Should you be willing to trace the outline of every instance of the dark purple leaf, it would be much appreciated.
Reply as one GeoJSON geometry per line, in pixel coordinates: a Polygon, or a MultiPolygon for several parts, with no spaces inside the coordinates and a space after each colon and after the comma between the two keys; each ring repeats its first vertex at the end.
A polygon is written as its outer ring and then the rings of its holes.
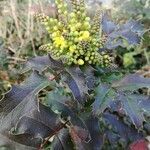
{"type": "Polygon", "coordinates": [[[106,43],[107,50],[108,49],[115,49],[117,47],[122,46],[120,47],[125,47],[123,43],[123,39],[113,40],[115,39],[109,38],[106,43]]]}
{"type": "Polygon", "coordinates": [[[128,30],[124,30],[120,32],[120,36],[121,36],[125,39],[127,40],[128,44],[135,45],[138,43],[140,44],[141,39],[140,39],[138,35],[132,31],[128,30]]]}
{"type": "Polygon", "coordinates": [[[124,24],[121,26],[120,25],[120,30],[124,30],[129,29],[135,33],[136,33],[140,36],[143,36],[144,32],[144,28],[142,24],[139,22],[134,20],[130,20],[124,24]]]}
{"type": "Polygon", "coordinates": [[[114,133],[114,132],[110,130],[106,130],[105,132],[106,136],[106,140],[107,138],[108,140],[112,146],[113,148],[116,144],[117,145],[118,140],[119,142],[120,136],[120,135],[116,133],[114,133]]]}
{"type": "Polygon", "coordinates": [[[116,24],[108,19],[107,15],[104,15],[102,19],[102,28],[105,33],[109,34],[115,30],[117,26],[116,24]]]}
{"type": "Polygon", "coordinates": [[[121,115],[124,115],[125,113],[123,109],[122,104],[120,100],[117,100],[110,102],[110,107],[111,111],[116,112],[117,112],[121,115]]]}
{"type": "Polygon", "coordinates": [[[150,95],[149,97],[147,96],[141,96],[139,95],[137,99],[138,99],[139,103],[138,103],[140,108],[144,111],[143,112],[149,116],[150,116],[150,95]]]}
{"type": "Polygon", "coordinates": [[[142,127],[143,123],[144,119],[145,121],[144,116],[142,110],[139,106],[138,104],[137,97],[139,96],[126,95],[120,94],[119,96],[120,102],[121,100],[123,110],[125,111],[128,116],[129,116],[136,128],[138,128],[142,127]]]}
{"type": "Polygon", "coordinates": [[[120,136],[120,138],[122,138],[126,140],[127,143],[130,139],[131,140],[134,141],[139,139],[143,138],[143,137],[142,133],[138,132],[136,129],[132,128],[131,128],[127,125],[115,115],[108,113],[104,113],[103,118],[104,116],[105,121],[109,122],[107,123],[110,124],[115,131],[117,131],[117,132],[120,136]]]}
{"type": "Polygon", "coordinates": [[[140,44],[141,39],[141,35],[142,37],[144,33],[144,29],[143,26],[140,24],[141,23],[134,20],[131,20],[126,23],[122,25],[118,25],[118,26],[113,22],[108,19],[107,15],[104,15],[103,18],[102,25],[104,33],[106,33],[108,37],[106,42],[105,47],[108,49],[113,49],[118,47],[119,46],[126,47],[126,46],[123,39],[126,39],[129,45],[135,45],[140,44]]]}
{"type": "Polygon", "coordinates": [[[70,137],[68,129],[63,129],[59,131],[58,134],[56,134],[52,143],[52,146],[51,146],[53,150],[74,150],[74,146],[71,140],[71,137],[70,137]]]}
{"type": "Polygon", "coordinates": [[[3,145],[9,146],[10,145],[15,148],[17,149],[18,145],[22,145],[22,150],[26,146],[24,145],[29,146],[33,149],[35,147],[39,147],[41,143],[46,137],[50,135],[54,135],[58,128],[60,129],[64,126],[59,120],[59,119],[56,114],[54,114],[51,110],[40,104],[39,106],[38,102],[37,97],[38,92],[49,85],[51,86],[52,82],[48,81],[47,78],[41,75],[36,72],[33,72],[31,76],[22,84],[18,86],[14,86],[5,96],[0,102],[0,136],[5,138],[0,140],[3,141],[3,145]]]}
{"type": "Polygon", "coordinates": [[[87,86],[90,90],[93,90],[94,86],[95,88],[96,80],[96,76],[95,78],[94,73],[95,69],[93,67],[89,66],[85,67],[84,70],[85,78],[87,86]]]}
{"type": "Polygon", "coordinates": [[[50,55],[45,55],[47,56],[38,56],[34,58],[28,60],[27,62],[24,66],[22,71],[23,73],[28,71],[32,69],[32,70],[36,70],[40,72],[44,71],[45,69],[50,68],[55,70],[59,70],[62,69],[63,65],[60,61],[57,61],[53,59],[50,55]]]}
{"type": "Polygon", "coordinates": [[[86,82],[85,77],[83,73],[80,69],[79,67],[73,67],[69,68],[66,68],[66,72],[65,70],[62,74],[63,79],[64,77],[64,81],[68,86],[72,92],[72,93],[74,97],[80,104],[84,104],[85,102],[86,100],[87,102],[88,92],[88,88],[86,82]]]}
{"type": "Polygon", "coordinates": [[[112,85],[113,88],[117,88],[119,90],[124,90],[124,91],[128,90],[133,91],[138,89],[141,88],[145,87],[150,88],[150,79],[146,78],[143,77],[137,74],[131,74],[124,77],[124,78],[119,81],[114,82],[112,85]]]}
{"type": "Polygon", "coordinates": [[[91,115],[88,119],[87,118],[86,124],[90,133],[91,140],[86,144],[88,144],[88,148],[91,150],[100,150],[102,148],[104,140],[104,135],[102,135],[102,133],[100,131],[99,119],[98,118],[91,115]]]}

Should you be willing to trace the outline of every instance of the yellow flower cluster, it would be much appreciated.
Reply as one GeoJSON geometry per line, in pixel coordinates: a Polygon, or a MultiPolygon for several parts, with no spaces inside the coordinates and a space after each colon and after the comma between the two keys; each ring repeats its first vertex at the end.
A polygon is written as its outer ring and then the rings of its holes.
{"type": "MultiPolygon", "coordinates": [[[[69,65],[74,64],[80,65],[89,64],[98,64],[104,66],[106,66],[110,64],[111,60],[109,56],[105,53],[104,52],[100,53],[99,50],[103,45],[102,40],[103,42],[100,32],[99,34],[100,28],[100,24],[99,27],[99,31],[97,31],[98,26],[94,24],[90,23],[92,22],[90,18],[86,16],[86,11],[84,1],[82,0],[80,2],[76,0],[72,0],[72,9],[71,13],[68,9],[67,3],[66,3],[62,0],[55,0],[58,12],[58,19],[50,18],[44,15],[45,14],[40,14],[36,15],[36,18],[45,25],[46,29],[50,35],[50,43],[41,47],[49,51],[54,59],[61,59],[66,63],[69,65]]],[[[97,20],[101,19],[97,15],[97,20]]]]}

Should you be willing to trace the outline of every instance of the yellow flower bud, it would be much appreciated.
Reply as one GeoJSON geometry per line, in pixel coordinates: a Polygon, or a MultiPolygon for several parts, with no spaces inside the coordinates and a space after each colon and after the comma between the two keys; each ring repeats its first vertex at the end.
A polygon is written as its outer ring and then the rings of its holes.
{"type": "Polygon", "coordinates": [[[79,34],[78,30],[77,32],[76,30],[73,34],[74,36],[78,36],[79,34]]]}
{"type": "Polygon", "coordinates": [[[98,25],[95,21],[95,25],[91,25],[90,22],[90,17],[87,17],[86,7],[84,3],[84,0],[81,0],[80,4],[80,6],[78,2],[74,1],[72,3],[73,7],[73,11],[69,14],[67,4],[65,1],[61,0],[55,0],[58,12],[58,17],[57,19],[51,18],[45,15],[39,15],[39,19],[45,26],[49,33],[51,37],[51,41],[47,47],[45,47],[45,50],[48,50],[55,58],[60,59],[65,63],[69,65],[75,64],[79,65],[83,65],[86,63],[95,65],[96,64],[104,66],[109,65],[111,61],[111,57],[106,53],[108,52],[101,52],[101,54],[98,53],[99,47],[102,47],[104,42],[102,40],[102,36],[101,38],[97,31],[98,25]],[[96,33],[93,32],[95,31],[96,33]]]}
{"type": "Polygon", "coordinates": [[[76,64],[79,62],[76,60],[73,61],[75,65],[76,64]]]}
{"type": "Polygon", "coordinates": [[[44,25],[47,26],[48,26],[49,23],[48,22],[44,22],[44,25]]]}
{"type": "Polygon", "coordinates": [[[86,21],[90,21],[90,17],[86,17],[85,19],[86,21]]]}
{"type": "Polygon", "coordinates": [[[58,26],[62,26],[62,23],[60,22],[58,22],[58,26]]]}
{"type": "Polygon", "coordinates": [[[89,29],[91,26],[89,22],[84,22],[84,26],[83,24],[84,28],[89,29]]]}
{"type": "Polygon", "coordinates": [[[69,51],[72,52],[74,52],[76,49],[76,45],[73,45],[69,47],[69,51]]]}
{"type": "Polygon", "coordinates": [[[62,11],[61,9],[60,9],[58,9],[58,13],[60,13],[61,15],[62,11]]]}
{"type": "Polygon", "coordinates": [[[84,61],[81,59],[78,60],[78,65],[84,65],[84,61]]]}
{"type": "Polygon", "coordinates": [[[63,49],[64,48],[60,47],[61,49],[58,51],[61,53],[63,53],[63,49]]]}
{"type": "Polygon", "coordinates": [[[109,59],[109,55],[104,55],[103,58],[105,59],[109,59]]]}
{"type": "Polygon", "coordinates": [[[75,26],[77,27],[75,28],[79,28],[83,25],[81,23],[77,23],[75,26]]]}
{"type": "Polygon", "coordinates": [[[88,61],[89,59],[89,57],[85,57],[85,60],[88,61]]]}
{"type": "Polygon", "coordinates": [[[71,14],[70,12],[70,17],[75,17],[76,15],[76,14],[72,12],[71,14]]]}
{"type": "Polygon", "coordinates": [[[82,36],[78,38],[78,40],[79,42],[83,40],[82,36]]]}
{"type": "Polygon", "coordinates": [[[67,7],[67,3],[64,3],[64,7],[67,7]]]}
{"type": "Polygon", "coordinates": [[[64,11],[64,15],[67,15],[68,12],[66,11],[64,11]]]}
{"type": "Polygon", "coordinates": [[[70,30],[72,31],[76,31],[76,28],[75,27],[71,27],[70,30]]]}
{"type": "Polygon", "coordinates": [[[57,33],[55,31],[52,35],[53,38],[57,36],[57,33]]]}
{"type": "Polygon", "coordinates": [[[89,58],[92,60],[95,58],[92,56],[89,58]]]}
{"type": "Polygon", "coordinates": [[[92,64],[92,61],[91,60],[87,63],[92,64]]]}
{"type": "Polygon", "coordinates": [[[55,25],[53,29],[56,31],[58,30],[58,27],[56,26],[55,25]]]}
{"type": "Polygon", "coordinates": [[[50,29],[51,31],[50,27],[46,27],[46,29],[49,33],[50,29]]]}
{"type": "Polygon", "coordinates": [[[62,5],[60,4],[57,5],[58,8],[62,8],[62,5]]]}

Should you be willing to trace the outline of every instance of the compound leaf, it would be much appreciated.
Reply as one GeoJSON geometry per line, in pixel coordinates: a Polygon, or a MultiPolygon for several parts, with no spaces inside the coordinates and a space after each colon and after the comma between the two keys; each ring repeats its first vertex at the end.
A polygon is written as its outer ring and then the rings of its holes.
{"type": "Polygon", "coordinates": [[[107,49],[111,49],[116,48],[120,46],[122,47],[126,47],[126,44],[124,42],[124,38],[128,43],[130,45],[135,45],[140,44],[141,38],[141,37],[144,33],[145,32],[143,26],[140,22],[133,20],[131,20],[126,23],[122,25],[117,25],[113,22],[108,19],[107,15],[106,13],[103,17],[102,24],[103,30],[108,36],[105,46],[107,49]]]}
{"type": "Polygon", "coordinates": [[[9,146],[11,145],[14,149],[18,147],[18,144],[23,147],[19,149],[21,149],[29,147],[32,149],[39,147],[40,145],[46,137],[50,135],[54,135],[56,131],[57,128],[61,129],[63,126],[56,114],[55,114],[44,106],[38,103],[37,96],[38,92],[52,83],[48,81],[47,78],[39,74],[35,70],[31,75],[24,83],[18,86],[13,86],[12,88],[5,96],[0,102],[0,136],[5,138],[0,140],[3,141],[2,145],[9,146]]]}

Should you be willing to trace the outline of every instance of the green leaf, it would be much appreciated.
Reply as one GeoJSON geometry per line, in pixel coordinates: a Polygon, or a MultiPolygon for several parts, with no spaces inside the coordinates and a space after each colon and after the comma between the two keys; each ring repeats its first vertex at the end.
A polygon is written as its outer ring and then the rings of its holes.
{"type": "Polygon", "coordinates": [[[38,103],[37,94],[38,96],[39,91],[48,86],[52,86],[50,85],[54,83],[49,81],[48,82],[47,78],[41,75],[37,72],[33,72],[31,75],[25,82],[18,86],[13,86],[12,88],[5,96],[0,102],[0,137],[2,137],[1,141],[3,141],[1,144],[9,147],[10,146],[15,149],[18,149],[18,147],[21,149],[31,149],[38,148],[45,138],[49,136],[49,135],[53,136],[59,128],[60,129],[64,127],[64,126],[60,121],[56,114],[54,114],[51,110],[44,106],[38,103]],[[27,148],[30,147],[32,148],[27,148]]]}
{"type": "Polygon", "coordinates": [[[125,53],[123,57],[123,64],[126,68],[130,66],[135,64],[136,62],[134,57],[134,53],[132,52],[128,52],[130,53],[125,53]]]}
{"type": "Polygon", "coordinates": [[[107,85],[105,84],[101,84],[103,85],[99,85],[96,89],[95,98],[95,102],[94,100],[93,106],[92,104],[94,114],[100,115],[99,114],[103,113],[104,110],[109,107],[110,102],[112,101],[115,94],[115,92],[107,85]]]}
{"type": "Polygon", "coordinates": [[[66,83],[71,90],[74,97],[80,104],[84,104],[87,100],[88,96],[88,89],[85,78],[84,74],[80,69],[79,67],[71,67],[69,68],[65,68],[67,69],[63,72],[62,77],[64,78],[64,82],[66,83]]]}
{"type": "Polygon", "coordinates": [[[150,80],[149,78],[145,78],[137,74],[131,74],[124,77],[124,78],[120,80],[113,83],[112,86],[112,87],[118,89],[116,90],[128,91],[126,90],[132,91],[136,90],[140,88],[147,87],[145,88],[150,88],[150,80]]]}

